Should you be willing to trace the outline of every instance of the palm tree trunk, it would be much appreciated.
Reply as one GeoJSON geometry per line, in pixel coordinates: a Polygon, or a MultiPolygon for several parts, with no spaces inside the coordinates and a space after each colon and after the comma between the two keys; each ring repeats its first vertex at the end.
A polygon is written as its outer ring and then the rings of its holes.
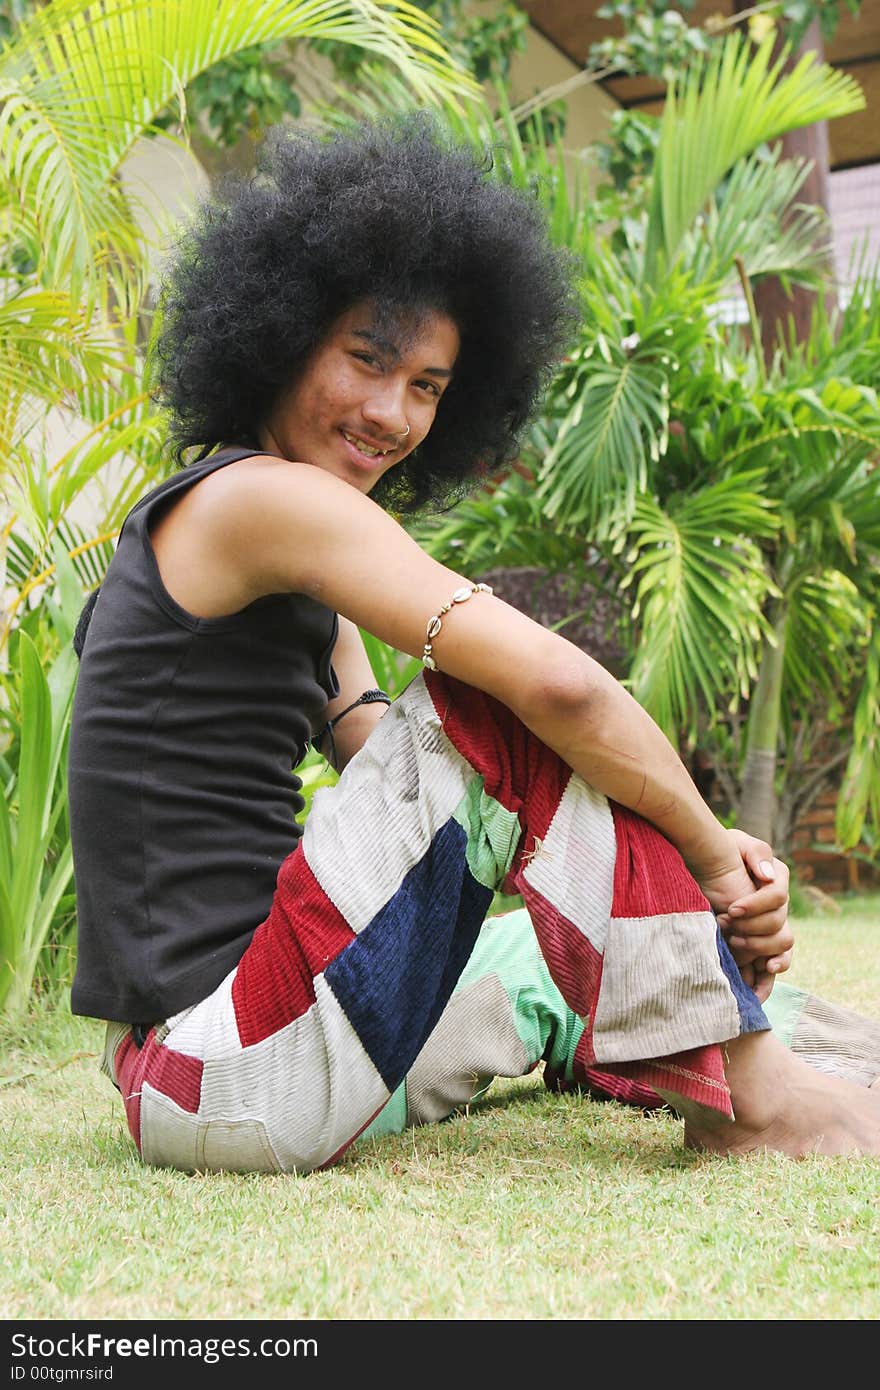
{"type": "Polygon", "coordinates": [[[781,602],[772,616],[773,643],[769,637],[765,639],[758,678],[751,701],[746,754],[737,818],[737,826],[774,844],[776,797],[775,781],[782,691],[786,610],[781,602]]]}
{"type": "MultiPolygon", "coordinates": [[[[762,329],[762,345],[765,362],[769,369],[781,338],[792,348],[809,337],[816,291],[801,285],[783,284],[776,276],[764,276],[754,286],[755,303],[762,329]]],[[[797,195],[796,203],[820,206],[829,214],[829,141],[827,120],[785,133],[781,142],[784,159],[804,159],[810,166],[806,179],[797,195]]],[[[824,61],[824,45],[818,19],[813,19],[785,66],[785,71],[790,71],[799,59],[809,52],[815,54],[817,63],[824,61]]],[[[829,314],[837,305],[837,296],[834,288],[833,259],[829,250],[827,254],[828,263],[822,292],[829,314]]],[[[734,0],[734,13],[753,9],[753,0],[734,0]]],[[[776,52],[781,50],[785,37],[785,28],[783,24],[776,52]]]]}

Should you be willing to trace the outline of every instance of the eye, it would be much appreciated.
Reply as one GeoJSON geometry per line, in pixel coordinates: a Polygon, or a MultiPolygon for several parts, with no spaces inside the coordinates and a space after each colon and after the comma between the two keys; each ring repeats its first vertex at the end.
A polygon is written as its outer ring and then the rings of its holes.
{"type": "Polygon", "coordinates": [[[422,379],[413,382],[417,389],[424,391],[438,399],[442,393],[437,383],[428,379],[422,379]]]}
{"type": "Polygon", "coordinates": [[[372,367],[381,367],[380,361],[374,354],[360,349],[351,351],[351,356],[360,361],[372,367]]]}

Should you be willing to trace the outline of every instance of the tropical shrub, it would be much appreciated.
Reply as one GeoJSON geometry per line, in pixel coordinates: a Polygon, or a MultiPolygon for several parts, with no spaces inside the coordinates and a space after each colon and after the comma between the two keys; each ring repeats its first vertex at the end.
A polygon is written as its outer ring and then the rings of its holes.
{"type": "MultiPolygon", "coordinates": [[[[420,533],[439,555],[480,570],[529,563],[593,572],[620,595],[621,630],[631,643],[629,684],[673,740],[708,751],[728,792],[728,812],[784,849],[794,818],[806,808],[832,765],[849,760],[838,824],[841,844],[852,845],[876,821],[878,780],[876,628],[880,418],[875,390],[880,370],[876,268],[864,267],[844,307],[830,314],[816,296],[812,334],[801,346],[782,345],[766,369],[754,313],[749,324],[728,323],[718,310],[733,287],[770,275],[821,286],[827,238],[819,209],[791,207],[806,172],[802,163],[783,160],[771,144],[786,128],[861,107],[856,84],[805,57],[784,77],[770,37],[759,46],[728,35],[673,83],[656,133],[641,126],[617,167],[611,195],[566,224],[583,264],[584,324],[549,397],[543,429],[524,454],[520,469],[420,533]],[[809,744],[842,708],[858,708],[818,778],[805,765],[809,744]],[[602,223],[610,206],[621,214],[612,226],[602,223]]],[[[538,186],[555,214],[564,177],[562,164],[538,186]]],[[[524,150],[511,161],[518,173],[530,160],[524,150]]]]}
{"type": "Polygon", "coordinates": [[[22,1008],[45,943],[56,951],[70,925],[72,879],[64,780],[67,723],[76,670],[69,635],[85,591],[99,582],[123,517],[137,496],[169,467],[162,424],[143,389],[141,345],[149,312],[150,238],[141,230],[119,171],[137,141],[152,132],[156,116],[203,71],[230,56],[285,39],[351,45],[398,70],[413,99],[427,105],[468,95],[476,84],[443,50],[436,23],[416,7],[385,0],[174,0],[52,0],[43,6],[6,5],[8,38],[0,52],[0,589],[11,595],[0,625],[0,818],[0,1007],[22,1008]]]}

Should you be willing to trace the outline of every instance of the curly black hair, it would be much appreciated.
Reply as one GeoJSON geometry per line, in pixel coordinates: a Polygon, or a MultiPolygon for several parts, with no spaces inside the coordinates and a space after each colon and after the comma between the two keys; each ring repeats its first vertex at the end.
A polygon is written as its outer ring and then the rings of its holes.
{"type": "Polygon", "coordinates": [[[454,142],[431,116],[421,115],[370,122],[326,136],[282,128],[270,133],[251,179],[229,181],[201,206],[179,242],[161,293],[159,325],[151,356],[155,395],[167,409],[178,462],[195,447],[200,458],[223,443],[255,443],[260,425],[340,314],[359,301],[371,300],[380,316],[407,322],[431,310],[448,314],[460,329],[461,345],[454,378],[444,395],[430,433],[410,456],[381,480],[378,499],[405,511],[450,500],[475,473],[491,473],[516,456],[519,442],[565,346],[576,312],[573,266],[569,253],[553,247],[536,197],[510,187],[490,154],[454,142]]]}

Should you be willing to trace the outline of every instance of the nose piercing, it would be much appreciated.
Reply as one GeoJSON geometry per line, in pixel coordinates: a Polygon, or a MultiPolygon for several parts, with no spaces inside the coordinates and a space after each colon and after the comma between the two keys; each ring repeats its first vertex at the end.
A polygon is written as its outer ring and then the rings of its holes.
{"type": "Polygon", "coordinates": [[[405,430],[402,433],[400,437],[405,440],[409,436],[411,428],[409,423],[407,422],[405,430]]]}

